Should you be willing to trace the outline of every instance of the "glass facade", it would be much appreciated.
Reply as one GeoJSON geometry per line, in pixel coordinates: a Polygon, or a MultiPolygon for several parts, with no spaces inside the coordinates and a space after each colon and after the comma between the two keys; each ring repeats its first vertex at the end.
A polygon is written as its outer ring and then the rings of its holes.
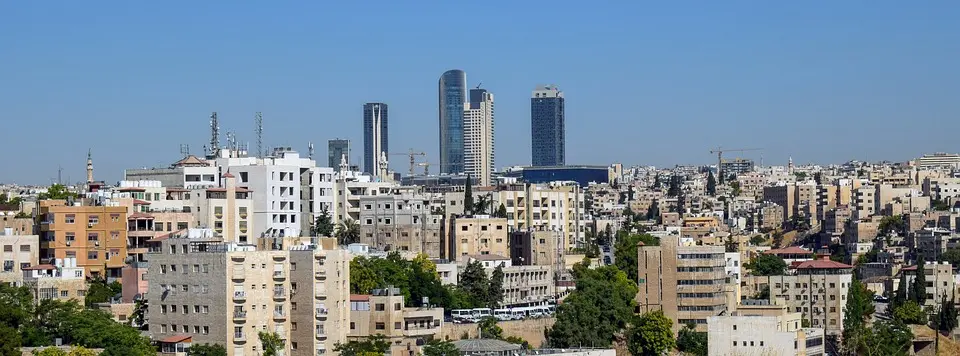
{"type": "Polygon", "coordinates": [[[531,99],[531,126],[532,166],[565,166],[565,156],[564,99],[561,91],[554,86],[541,86],[535,90],[531,99]]]}
{"type": "Polygon", "coordinates": [[[443,73],[439,81],[439,125],[440,145],[439,149],[440,159],[440,173],[451,174],[463,173],[464,167],[463,117],[464,111],[464,105],[467,99],[466,84],[466,73],[461,70],[451,70],[443,73]]]}
{"type": "Polygon", "coordinates": [[[333,139],[328,141],[328,166],[339,172],[342,158],[345,156],[347,160],[347,164],[349,165],[350,155],[350,141],[345,139],[333,139]]]}
{"type": "Polygon", "coordinates": [[[378,175],[378,161],[380,157],[380,152],[384,152],[389,155],[388,144],[388,106],[383,103],[365,103],[363,109],[363,130],[364,158],[363,162],[364,172],[373,175],[378,175]]]}

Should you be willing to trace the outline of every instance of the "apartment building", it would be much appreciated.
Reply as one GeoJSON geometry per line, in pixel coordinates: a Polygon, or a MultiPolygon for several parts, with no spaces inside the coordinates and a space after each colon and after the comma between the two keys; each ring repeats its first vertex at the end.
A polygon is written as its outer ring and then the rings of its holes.
{"type": "Polygon", "coordinates": [[[509,241],[511,263],[514,265],[525,265],[556,266],[563,261],[567,251],[561,246],[565,246],[563,239],[566,237],[562,233],[555,231],[514,231],[510,233],[510,243],[509,241]]]}
{"type": "Polygon", "coordinates": [[[314,355],[332,352],[334,343],[346,341],[343,330],[347,323],[348,307],[345,291],[349,280],[348,253],[336,250],[320,250],[314,245],[293,245],[281,250],[257,250],[255,246],[223,241],[212,237],[209,231],[194,229],[150,241],[149,289],[147,299],[151,305],[148,312],[151,337],[156,340],[188,336],[195,342],[225,345],[228,356],[260,354],[258,332],[275,332],[286,341],[284,355],[314,355]]]}
{"type": "Polygon", "coordinates": [[[495,169],[494,128],[494,95],[485,89],[476,88],[469,91],[469,100],[465,104],[463,116],[463,139],[464,161],[464,173],[468,174],[475,178],[476,185],[489,187],[492,183],[491,176],[495,169]]]}
{"type": "Polygon", "coordinates": [[[802,313],[790,313],[784,305],[772,305],[768,301],[746,300],[729,316],[711,316],[708,321],[708,355],[724,356],[729,355],[754,355],[758,356],[769,355],[784,355],[811,356],[824,354],[824,329],[814,328],[802,328],[802,313]]]}
{"type": "MultiPolygon", "coordinates": [[[[949,299],[955,298],[955,287],[956,283],[952,265],[948,262],[926,262],[923,267],[926,284],[926,297],[924,306],[936,308],[939,304],[944,296],[949,299]]],[[[905,278],[908,287],[914,283],[918,268],[917,264],[912,266],[905,267],[900,270],[904,278],[894,278],[890,280],[895,284],[891,290],[898,290],[899,284],[905,278]]]]}
{"type": "Polygon", "coordinates": [[[815,213],[816,211],[818,192],[816,182],[808,181],[806,182],[779,182],[775,185],[763,188],[763,200],[772,202],[784,208],[783,221],[789,221],[796,214],[802,214],[810,218],[813,225],[816,221],[815,213]]]}
{"type": "Polygon", "coordinates": [[[798,264],[792,274],[776,276],[749,276],[744,279],[744,294],[749,295],[747,291],[757,292],[769,287],[771,298],[779,298],[785,301],[788,311],[802,313],[804,319],[808,320],[812,327],[824,329],[827,335],[834,336],[842,334],[846,298],[852,279],[852,272],[853,266],[829,260],[825,257],[822,259],[805,261],[798,264]]]}
{"type": "Polygon", "coordinates": [[[186,157],[172,164],[168,167],[156,168],[126,169],[124,175],[124,181],[159,181],[162,186],[189,189],[203,189],[218,186],[221,173],[218,167],[214,166],[213,162],[204,160],[193,155],[187,155],[186,157]]]}
{"type": "Polygon", "coordinates": [[[91,206],[69,205],[63,200],[43,200],[39,204],[40,228],[40,258],[48,261],[70,259],[75,259],[79,267],[85,268],[86,275],[93,277],[120,278],[120,271],[125,264],[124,260],[127,256],[127,218],[128,208],[121,206],[91,206]]]}
{"type": "Polygon", "coordinates": [[[473,255],[491,255],[510,256],[509,238],[509,227],[505,218],[494,218],[487,215],[478,215],[470,217],[455,217],[450,220],[449,236],[445,248],[446,254],[444,258],[451,260],[459,260],[460,256],[473,255]]]}
{"type": "Polygon", "coordinates": [[[676,334],[682,326],[691,323],[696,324],[698,330],[705,331],[708,318],[727,311],[728,298],[735,296],[735,288],[727,282],[725,250],[723,246],[681,246],[679,238],[673,234],[661,238],[660,246],[641,246],[638,250],[638,272],[639,276],[637,302],[641,313],[661,309],[673,322],[673,330],[676,334]]]}
{"type": "Polygon", "coordinates": [[[0,246],[2,246],[2,251],[0,254],[3,264],[2,270],[0,270],[0,283],[7,283],[16,285],[20,285],[23,281],[23,269],[39,264],[39,236],[35,235],[26,235],[14,234],[13,228],[4,228],[0,234],[0,246]]]}
{"type": "Polygon", "coordinates": [[[585,211],[584,193],[577,184],[550,183],[548,184],[532,184],[501,186],[497,191],[490,193],[495,206],[504,205],[507,211],[507,225],[516,230],[541,230],[558,231],[566,234],[564,249],[570,249],[585,246],[585,233],[587,222],[585,211]]]}
{"type": "Polygon", "coordinates": [[[960,178],[925,177],[922,182],[922,190],[925,196],[927,196],[935,200],[948,200],[955,201],[960,195],[960,178]]]}
{"type": "Polygon", "coordinates": [[[509,307],[540,305],[549,300],[553,299],[557,296],[556,277],[553,272],[555,267],[550,265],[513,265],[509,258],[498,255],[469,255],[462,257],[461,262],[467,264],[475,262],[481,263],[489,277],[500,266],[504,275],[503,285],[504,297],[502,306],[509,307]]]}
{"type": "Polygon", "coordinates": [[[761,229],[765,229],[774,230],[782,227],[784,222],[783,218],[785,213],[784,207],[772,202],[766,201],[758,208],[760,209],[759,216],[759,225],[761,229]]]}
{"type": "Polygon", "coordinates": [[[430,208],[430,197],[420,192],[418,187],[395,187],[387,194],[364,196],[360,198],[360,214],[359,218],[360,232],[360,242],[383,251],[408,251],[416,253],[425,253],[432,258],[440,258],[443,214],[433,214],[430,208]]]}
{"type": "Polygon", "coordinates": [[[43,264],[22,268],[22,285],[28,287],[34,294],[35,300],[54,299],[65,301],[76,300],[83,306],[87,287],[85,269],[77,265],[77,260],[71,257],[61,260],[56,260],[54,264],[43,264]]]}
{"type": "Polygon", "coordinates": [[[30,235],[34,233],[35,220],[31,217],[17,218],[15,214],[4,214],[0,213],[0,231],[9,228],[15,233],[21,235],[30,235]]]}
{"type": "Polygon", "coordinates": [[[760,199],[763,195],[763,188],[767,183],[767,178],[764,174],[757,172],[747,172],[742,174],[738,174],[736,178],[740,186],[740,196],[747,197],[751,197],[755,199],[760,199]]]}
{"type": "Polygon", "coordinates": [[[371,177],[363,175],[354,174],[355,172],[342,171],[337,175],[335,197],[335,207],[331,213],[336,223],[348,221],[360,221],[361,205],[360,200],[364,197],[392,194],[394,188],[401,186],[394,182],[371,181],[371,177]]]}
{"type": "Polygon", "coordinates": [[[254,192],[247,188],[238,186],[238,178],[228,171],[221,180],[225,183],[222,187],[213,187],[188,193],[173,193],[171,197],[189,199],[185,204],[190,204],[197,227],[211,229],[216,237],[220,238],[227,242],[235,242],[243,244],[253,244],[257,238],[267,234],[257,235],[256,201],[254,192]]]}
{"type": "Polygon", "coordinates": [[[239,157],[217,158],[216,164],[224,174],[229,173],[236,176],[238,186],[257,192],[253,197],[253,225],[250,229],[252,236],[277,237],[306,235],[316,218],[322,215],[324,210],[335,217],[333,167],[319,167],[313,159],[301,157],[296,151],[286,147],[276,149],[267,157],[239,157]]]}
{"type": "Polygon", "coordinates": [[[404,297],[397,288],[374,289],[370,295],[350,295],[350,318],[349,339],[362,339],[379,334],[385,336],[391,345],[390,355],[399,356],[411,356],[420,354],[420,348],[427,340],[439,338],[443,322],[443,308],[405,307],[404,297]]]}

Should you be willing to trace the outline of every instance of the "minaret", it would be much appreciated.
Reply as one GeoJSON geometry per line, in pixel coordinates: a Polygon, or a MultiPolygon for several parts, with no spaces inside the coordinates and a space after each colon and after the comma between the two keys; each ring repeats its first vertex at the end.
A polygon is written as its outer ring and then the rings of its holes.
{"type": "Polygon", "coordinates": [[[87,179],[86,181],[88,184],[93,183],[93,169],[92,154],[92,150],[88,149],[88,155],[86,165],[86,169],[87,179]]]}
{"type": "Polygon", "coordinates": [[[794,172],[794,166],[792,158],[792,155],[788,160],[788,172],[789,174],[793,174],[794,172]]]}

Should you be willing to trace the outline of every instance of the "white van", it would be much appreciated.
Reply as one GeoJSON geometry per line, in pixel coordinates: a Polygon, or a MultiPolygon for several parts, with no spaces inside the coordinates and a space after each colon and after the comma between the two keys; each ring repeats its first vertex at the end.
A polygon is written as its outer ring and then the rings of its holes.
{"type": "Polygon", "coordinates": [[[484,318],[493,316],[493,313],[492,309],[488,308],[473,308],[471,316],[473,316],[478,321],[484,318]]]}
{"type": "Polygon", "coordinates": [[[451,311],[451,316],[455,324],[456,323],[460,323],[467,322],[471,318],[472,310],[468,309],[457,309],[451,311]]]}
{"type": "Polygon", "coordinates": [[[495,318],[500,321],[506,321],[513,320],[513,315],[512,315],[510,310],[508,309],[497,309],[493,311],[494,315],[495,318]]]}

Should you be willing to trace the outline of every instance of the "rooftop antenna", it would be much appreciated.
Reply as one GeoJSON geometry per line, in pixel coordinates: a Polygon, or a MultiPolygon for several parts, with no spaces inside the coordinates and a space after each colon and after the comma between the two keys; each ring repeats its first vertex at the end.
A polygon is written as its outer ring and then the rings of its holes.
{"type": "Polygon", "coordinates": [[[219,148],[219,127],[217,115],[217,112],[212,112],[210,117],[210,121],[211,139],[208,147],[207,158],[216,158],[218,154],[219,148]]]}
{"type": "Polygon", "coordinates": [[[312,142],[308,142],[308,158],[313,159],[314,153],[314,145],[312,142]]]}
{"type": "Polygon", "coordinates": [[[264,154],[263,149],[262,134],[263,136],[263,129],[262,112],[255,112],[255,131],[257,143],[257,156],[262,158],[264,154]]]}
{"type": "Polygon", "coordinates": [[[482,82],[479,82],[476,87],[476,89],[480,89],[480,88],[482,84],[482,82]]]}
{"type": "Polygon", "coordinates": [[[180,144],[180,152],[183,157],[189,156],[190,152],[189,144],[180,144]]]}

